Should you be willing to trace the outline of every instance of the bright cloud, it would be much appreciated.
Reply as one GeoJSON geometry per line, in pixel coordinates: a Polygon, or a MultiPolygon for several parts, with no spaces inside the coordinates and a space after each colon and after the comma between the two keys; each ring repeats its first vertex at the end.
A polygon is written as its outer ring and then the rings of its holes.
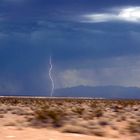
{"type": "Polygon", "coordinates": [[[84,21],[87,22],[95,23],[102,22],[117,21],[129,22],[140,23],[140,7],[125,7],[123,8],[111,9],[110,12],[101,13],[97,13],[89,14],[82,16],[84,17],[84,21]]]}

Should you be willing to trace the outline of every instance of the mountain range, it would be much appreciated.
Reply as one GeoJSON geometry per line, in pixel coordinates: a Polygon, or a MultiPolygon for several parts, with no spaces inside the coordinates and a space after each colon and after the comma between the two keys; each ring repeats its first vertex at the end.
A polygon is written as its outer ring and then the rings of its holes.
{"type": "Polygon", "coordinates": [[[136,87],[131,87],[115,86],[98,86],[94,87],[84,86],[76,86],[78,87],[74,87],[59,89],[55,90],[54,95],[54,96],[61,97],[84,97],[101,98],[105,98],[109,99],[113,98],[132,99],[140,99],[140,88],[136,87]]]}
{"type": "MultiPolygon", "coordinates": [[[[140,99],[140,88],[136,87],[132,87],[114,86],[97,86],[93,87],[87,86],[76,86],[78,87],[63,88],[59,89],[55,89],[54,93],[53,94],[54,97],[86,97],[97,98],[114,99],[140,99]]],[[[41,96],[46,97],[50,96],[50,93],[45,91],[16,91],[4,92],[0,91],[0,96],[41,96]]]]}

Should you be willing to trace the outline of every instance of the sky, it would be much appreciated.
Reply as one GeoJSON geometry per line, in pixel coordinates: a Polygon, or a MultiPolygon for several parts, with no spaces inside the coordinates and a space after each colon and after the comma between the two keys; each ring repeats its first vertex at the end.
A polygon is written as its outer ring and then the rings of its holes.
{"type": "Polygon", "coordinates": [[[28,95],[28,92],[36,92],[48,95],[51,89],[51,82],[48,75],[49,69],[49,58],[52,57],[53,68],[52,71],[52,75],[55,85],[55,89],[71,87],[82,85],[87,86],[99,86],[114,85],[140,87],[140,9],[140,0],[60,0],[0,0],[0,92],[24,92],[28,95]]]}

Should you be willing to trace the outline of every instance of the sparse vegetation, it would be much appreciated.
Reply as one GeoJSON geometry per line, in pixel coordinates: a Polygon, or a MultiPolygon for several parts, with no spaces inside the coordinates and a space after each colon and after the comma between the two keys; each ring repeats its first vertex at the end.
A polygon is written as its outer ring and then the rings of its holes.
{"type": "Polygon", "coordinates": [[[140,134],[140,123],[138,122],[130,122],[127,127],[128,131],[131,133],[136,133],[140,134]]]}
{"type": "Polygon", "coordinates": [[[118,134],[122,135],[126,135],[137,136],[140,134],[140,118],[139,120],[140,112],[140,100],[103,100],[77,99],[61,98],[63,99],[43,98],[20,98],[8,97],[4,98],[0,98],[0,119],[3,120],[7,117],[7,113],[14,117],[17,116],[19,120],[15,122],[11,121],[7,123],[3,123],[3,126],[11,126],[15,127],[19,126],[20,128],[25,127],[36,127],[36,126],[44,128],[49,127],[54,128],[63,132],[70,133],[74,133],[90,135],[94,135],[102,137],[106,137],[109,132],[110,131],[106,131],[106,127],[110,130],[118,132],[118,134]]]}

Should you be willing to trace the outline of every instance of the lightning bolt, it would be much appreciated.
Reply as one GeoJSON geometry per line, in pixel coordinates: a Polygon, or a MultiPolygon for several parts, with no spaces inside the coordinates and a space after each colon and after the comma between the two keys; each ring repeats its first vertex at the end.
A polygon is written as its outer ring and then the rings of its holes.
{"type": "Polygon", "coordinates": [[[52,57],[50,55],[49,65],[50,63],[49,75],[51,83],[51,91],[50,96],[52,97],[53,96],[54,88],[54,86],[55,88],[53,79],[52,75],[52,71],[53,67],[52,62],[52,57]]]}

